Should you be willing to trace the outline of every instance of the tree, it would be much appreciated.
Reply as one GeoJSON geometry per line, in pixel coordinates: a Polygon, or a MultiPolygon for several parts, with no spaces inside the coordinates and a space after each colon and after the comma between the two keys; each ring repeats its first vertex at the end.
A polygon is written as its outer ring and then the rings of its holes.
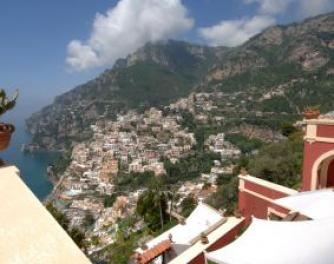
{"type": "Polygon", "coordinates": [[[59,156],[51,166],[53,174],[56,176],[60,175],[65,172],[66,169],[66,167],[67,169],[71,162],[72,161],[71,156],[72,151],[71,150],[67,151],[62,155],[59,156]]]}
{"type": "Polygon", "coordinates": [[[167,193],[167,197],[170,203],[169,212],[169,221],[172,222],[172,212],[174,204],[175,201],[179,199],[179,194],[178,194],[174,191],[173,190],[169,190],[167,193]]]}
{"type": "Polygon", "coordinates": [[[188,195],[187,197],[182,200],[181,204],[182,214],[183,216],[188,217],[195,208],[197,203],[193,195],[188,195]]]}
{"type": "Polygon", "coordinates": [[[195,132],[196,143],[196,147],[198,151],[204,151],[205,134],[205,133],[204,129],[196,129],[195,132]]]}
{"type": "Polygon", "coordinates": [[[104,200],[104,206],[105,208],[112,207],[114,202],[115,202],[117,196],[114,192],[112,195],[105,195],[104,200]]]}
{"type": "Polygon", "coordinates": [[[89,227],[93,225],[95,221],[95,219],[91,212],[89,210],[88,213],[87,211],[83,221],[84,226],[89,227]]]}
{"type": "Polygon", "coordinates": [[[303,147],[302,133],[298,132],[291,134],[287,140],[283,142],[270,144],[265,146],[260,149],[258,154],[249,160],[248,169],[252,175],[268,180],[275,183],[289,187],[295,188],[299,186],[300,181],[300,177],[302,160],[302,145],[303,147]]]}
{"type": "Polygon", "coordinates": [[[46,208],[55,219],[62,227],[63,229],[67,230],[69,225],[69,221],[67,217],[62,213],[55,208],[51,202],[49,202],[46,204],[46,208]]]}
{"type": "Polygon", "coordinates": [[[133,172],[129,173],[131,174],[125,173],[119,173],[117,179],[117,185],[126,187],[126,189],[135,190],[139,188],[148,186],[150,182],[154,181],[155,175],[154,177],[154,172],[150,171],[146,171],[141,173],[133,172]]]}
{"type": "Polygon", "coordinates": [[[182,110],[181,113],[183,120],[181,125],[186,128],[187,128],[191,131],[194,131],[196,128],[196,122],[194,121],[194,117],[192,113],[187,110],[182,110]]]}
{"type": "Polygon", "coordinates": [[[236,207],[238,196],[238,185],[239,179],[235,176],[233,176],[230,181],[229,183],[219,186],[219,187],[216,193],[213,194],[205,201],[209,204],[214,207],[218,209],[225,209],[228,214],[232,214],[234,211],[236,207]]]}
{"type": "Polygon", "coordinates": [[[192,180],[193,179],[199,177],[201,173],[208,173],[213,165],[213,160],[220,160],[220,155],[216,153],[210,152],[200,152],[198,153],[192,154],[180,159],[179,161],[174,164],[167,160],[164,163],[166,171],[166,182],[169,184],[174,184],[180,181],[192,180]]]}
{"type": "Polygon", "coordinates": [[[137,213],[143,217],[145,221],[152,230],[156,230],[159,225],[162,230],[163,228],[166,217],[167,201],[167,197],[166,192],[162,190],[162,184],[160,181],[154,180],[151,184],[148,190],[141,195],[138,200],[136,209],[137,213]]]}
{"type": "Polygon", "coordinates": [[[241,134],[227,134],[226,136],[226,140],[237,146],[241,151],[242,153],[247,154],[251,153],[252,151],[257,149],[261,147],[263,144],[263,142],[259,139],[256,138],[250,139],[241,134]]]}
{"type": "Polygon", "coordinates": [[[76,228],[73,228],[68,232],[70,236],[73,240],[78,246],[79,247],[83,249],[84,249],[85,245],[84,242],[85,236],[80,230],[76,228]]]}
{"type": "Polygon", "coordinates": [[[49,202],[46,204],[46,208],[51,214],[55,219],[69,235],[72,239],[78,246],[84,250],[85,250],[85,247],[84,242],[85,236],[79,229],[75,228],[70,229],[69,225],[69,221],[66,216],[57,209],[55,208],[51,202],[49,202]]]}
{"type": "Polygon", "coordinates": [[[164,225],[164,217],[167,201],[166,193],[162,190],[162,185],[160,181],[153,181],[150,187],[153,193],[153,198],[154,206],[158,207],[159,209],[159,213],[161,229],[163,229],[164,225]]]}
{"type": "Polygon", "coordinates": [[[293,124],[287,123],[283,123],[281,127],[281,131],[282,135],[286,136],[287,137],[296,132],[297,132],[297,128],[292,125],[293,124]]]}

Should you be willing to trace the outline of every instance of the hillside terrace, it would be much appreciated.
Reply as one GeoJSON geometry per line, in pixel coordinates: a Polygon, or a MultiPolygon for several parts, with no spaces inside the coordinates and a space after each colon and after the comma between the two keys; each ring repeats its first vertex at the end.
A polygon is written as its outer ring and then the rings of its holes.
{"type": "MultiPolygon", "coordinates": [[[[162,258],[163,263],[180,263],[203,264],[209,261],[220,264],[231,263],[245,263],[258,264],[273,263],[277,264],[290,263],[332,263],[334,254],[331,248],[334,234],[334,217],[332,207],[334,199],[334,120],[327,117],[318,118],[304,121],[305,128],[304,147],[303,189],[298,191],[263,180],[249,175],[244,171],[239,177],[239,203],[235,218],[224,217],[226,220],[217,225],[212,224],[208,231],[201,233],[200,240],[195,243],[190,243],[182,250],[177,250],[178,244],[173,239],[173,229],[166,231],[165,239],[169,238],[171,245],[163,250],[155,251],[153,242],[161,237],[156,238],[146,244],[148,248],[150,260],[162,258]]],[[[135,255],[135,262],[143,264],[150,261],[142,261],[148,251],[144,250],[135,255]]],[[[205,219],[208,214],[204,214],[197,219],[205,219]]],[[[183,239],[188,236],[184,234],[183,239]]]]}

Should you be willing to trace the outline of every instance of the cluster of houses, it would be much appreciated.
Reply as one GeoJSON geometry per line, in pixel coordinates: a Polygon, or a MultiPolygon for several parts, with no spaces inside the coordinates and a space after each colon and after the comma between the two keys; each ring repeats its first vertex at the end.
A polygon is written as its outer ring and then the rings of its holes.
{"type": "Polygon", "coordinates": [[[93,140],[78,144],[72,150],[71,163],[63,175],[54,195],[57,207],[62,210],[70,220],[70,226],[81,227],[86,233],[87,239],[99,237],[100,245],[90,248],[91,252],[113,242],[117,228],[117,220],[127,217],[133,213],[139,195],[143,190],[127,193],[117,197],[112,207],[105,207],[105,197],[115,195],[115,181],[121,172],[127,174],[151,171],[157,176],[165,174],[164,163],[160,161],[161,157],[168,158],[173,162],[188,154],[196,143],[193,133],[183,130],[180,124],[180,115],[170,115],[164,116],[161,110],[153,108],[143,114],[139,114],[131,111],[124,115],[119,115],[116,122],[97,123],[91,127],[94,133],[93,140]],[[88,232],[83,227],[87,213],[91,214],[95,221],[93,229],[88,232]]]}
{"type": "Polygon", "coordinates": [[[225,136],[223,132],[218,134],[209,136],[205,143],[209,150],[213,152],[218,153],[220,154],[223,160],[225,160],[239,158],[241,154],[241,150],[229,142],[225,140],[225,136]]]}
{"type": "MultiPolygon", "coordinates": [[[[99,121],[90,127],[94,134],[91,140],[75,145],[72,151],[71,162],[54,191],[53,199],[54,203],[70,220],[70,226],[79,228],[84,231],[87,239],[91,244],[87,252],[93,253],[114,242],[120,220],[133,215],[139,195],[146,189],[141,189],[134,191],[126,190],[119,193],[116,187],[118,178],[137,173],[152,172],[157,178],[166,173],[162,159],[168,159],[173,163],[193,152],[196,141],[194,134],[182,125],[183,118],[180,110],[187,110],[194,113],[200,111],[201,115],[195,115],[198,122],[205,122],[205,111],[210,111],[216,109],[211,99],[223,96],[221,93],[217,94],[200,93],[191,95],[187,98],[181,99],[163,110],[152,108],[142,113],[131,111],[118,115],[116,121],[99,121]],[[88,228],[85,224],[88,213],[94,220],[94,224],[88,228]],[[116,198],[112,205],[106,205],[106,200],[112,196],[116,198]]],[[[224,134],[211,135],[206,142],[207,150],[221,154],[221,159],[215,161],[210,173],[200,175],[195,181],[187,182],[179,186],[177,192],[179,200],[175,205],[179,206],[184,198],[190,195],[199,200],[203,200],[217,190],[216,179],[221,174],[233,174],[233,165],[223,166],[224,160],[237,157],[241,154],[238,149],[224,139],[224,134]]],[[[130,232],[142,227],[142,223],[138,223],[130,232]]],[[[219,121],[224,120],[216,116],[219,121]]]]}
{"type": "Polygon", "coordinates": [[[194,264],[215,263],[219,264],[234,263],[264,264],[271,263],[275,264],[296,263],[312,264],[317,263],[333,264],[334,254],[332,248],[334,233],[334,213],[333,209],[334,196],[334,120],[330,114],[322,117],[304,120],[302,124],[305,131],[304,142],[304,150],[301,189],[292,189],[252,176],[243,170],[239,176],[238,208],[234,215],[227,216],[205,204],[200,203],[187,219],[183,220],[180,224],[168,230],[137,248],[132,255],[132,261],[137,264],[158,263],[167,263],[174,264],[185,263],[194,264]]]}

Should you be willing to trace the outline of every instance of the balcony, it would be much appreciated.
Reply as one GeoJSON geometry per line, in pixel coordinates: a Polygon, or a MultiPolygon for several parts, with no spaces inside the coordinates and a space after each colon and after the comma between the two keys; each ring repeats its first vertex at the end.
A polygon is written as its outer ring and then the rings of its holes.
{"type": "Polygon", "coordinates": [[[19,170],[14,166],[6,166],[0,168],[0,197],[1,201],[0,210],[0,263],[11,263],[24,264],[28,263],[41,264],[52,264],[67,263],[86,264],[91,263],[56,221],[49,213],[38,199],[34,195],[21,179],[19,170]]]}

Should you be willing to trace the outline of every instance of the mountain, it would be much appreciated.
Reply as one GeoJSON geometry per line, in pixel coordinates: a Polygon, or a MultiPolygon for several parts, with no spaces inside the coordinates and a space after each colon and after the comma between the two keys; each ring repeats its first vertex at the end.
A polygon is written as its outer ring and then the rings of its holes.
{"type": "Polygon", "coordinates": [[[329,111],[333,109],[334,89],[334,12],[306,20],[301,23],[284,26],[276,26],[269,28],[251,39],[241,46],[230,50],[224,54],[218,65],[208,71],[203,89],[217,89],[225,91],[240,91],[249,92],[255,90],[258,95],[255,99],[259,99],[265,94],[270,95],[271,99],[262,101],[254,107],[258,110],[263,110],[275,112],[283,109],[287,112],[300,114],[306,106],[320,105],[322,111],[329,111]]]}
{"type": "Polygon", "coordinates": [[[77,87],[55,99],[54,103],[33,114],[27,121],[28,130],[32,133],[34,143],[43,148],[52,149],[62,149],[73,143],[90,137],[89,125],[106,118],[115,119],[117,113],[134,108],[140,110],[146,107],[165,105],[194,91],[246,92],[252,94],[251,99],[246,102],[248,108],[257,111],[284,111],[293,114],[298,114],[308,105],[321,105],[321,109],[325,111],[334,109],[334,12],[309,19],[302,22],[284,26],[274,26],[255,36],[242,45],[234,48],[218,47],[207,47],[179,41],[172,41],[149,43],[124,59],[118,60],[112,69],[107,70],[95,79],[77,87]]]}

